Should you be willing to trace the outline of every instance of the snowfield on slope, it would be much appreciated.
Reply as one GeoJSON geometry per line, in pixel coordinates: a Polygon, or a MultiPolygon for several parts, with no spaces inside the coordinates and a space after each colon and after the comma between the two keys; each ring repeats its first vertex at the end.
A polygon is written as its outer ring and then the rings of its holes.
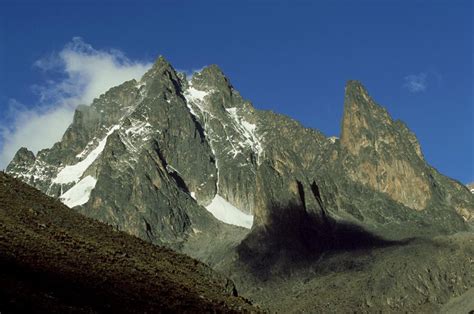
{"type": "Polygon", "coordinates": [[[206,208],[214,217],[221,221],[225,223],[242,227],[249,229],[253,226],[253,216],[245,213],[231,204],[226,200],[219,195],[217,193],[216,195],[210,204],[206,208]]]}
{"type": "MultiPolygon", "coordinates": [[[[57,175],[53,180],[53,183],[63,184],[71,182],[77,182],[90,165],[97,159],[104,149],[107,141],[108,136],[112,134],[115,130],[119,129],[118,124],[110,129],[106,135],[99,143],[96,148],[89,153],[86,158],[74,165],[68,165],[63,168],[57,175]]],[[[83,155],[82,153],[77,156],[83,155]]]]}
{"type": "Polygon", "coordinates": [[[91,192],[95,187],[97,180],[91,176],[87,176],[81,180],[75,185],[63,194],[60,197],[61,202],[67,206],[71,208],[81,205],[85,204],[89,200],[91,192]]]}

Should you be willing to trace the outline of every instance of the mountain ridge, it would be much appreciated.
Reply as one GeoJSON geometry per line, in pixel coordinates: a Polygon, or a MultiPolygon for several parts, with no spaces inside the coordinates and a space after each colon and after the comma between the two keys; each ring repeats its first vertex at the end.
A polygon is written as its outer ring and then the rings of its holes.
{"type": "MultiPolygon", "coordinates": [[[[438,237],[472,231],[474,227],[474,195],[462,184],[441,174],[426,162],[416,137],[403,122],[392,119],[387,110],[375,102],[360,81],[348,81],[345,88],[344,109],[340,138],[330,138],[284,115],[255,108],[250,101],[243,98],[220,69],[214,64],[188,77],[177,71],[161,56],[139,81],[132,80],[113,88],[94,100],[91,105],[78,107],[73,122],[59,143],[35,155],[22,148],[7,168],[7,172],[46,193],[71,205],[79,212],[154,244],[163,245],[196,258],[236,279],[238,275],[248,280],[238,280],[245,291],[252,291],[248,283],[271,281],[301,268],[310,274],[314,263],[332,254],[381,251],[380,262],[391,252],[425,252],[427,245],[410,245],[412,239],[438,237]]],[[[446,301],[451,295],[439,290],[435,290],[446,301]]],[[[264,300],[268,286],[259,296],[264,300]]],[[[464,264],[461,251],[457,262],[464,264]]],[[[438,260],[445,259],[444,250],[438,260]]],[[[394,289],[391,293],[404,293],[394,289]]]]}
{"type": "MultiPolygon", "coordinates": [[[[346,87],[345,106],[340,139],[330,140],[316,130],[303,127],[289,117],[255,109],[250,102],[243,99],[217,65],[208,66],[187,80],[184,75],[176,72],[165,58],[161,55],[140,81],[132,80],[110,90],[94,100],[92,106],[78,108],[73,122],[61,141],[48,150],[41,151],[35,159],[33,154],[21,149],[7,168],[8,172],[27,181],[53,197],[58,197],[88,175],[100,183],[92,188],[91,197],[86,204],[80,204],[86,214],[97,210],[97,206],[103,206],[103,198],[97,199],[102,181],[115,181],[103,171],[104,179],[100,179],[100,168],[107,167],[111,170],[133,168],[138,161],[158,165],[160,170],[152,181],[154,186],[163,186],[157,179],[173,182],[168,188],[175,186],[167,193],[168,204],[176,204],[177,199],[169,200],[170,194],[182,195],[177,198],[188,204],[183,193],[196,200],[198,206],[181,205],[195,207],[199,213],[199,205],[208,206],[217,195],[243,211],[255,216],[256,222],[264,221],[270,205],[254,192],[258,190],[261,196],[268,187],[268,180],[260,175],[263,162],[269,162],[270,174],[276,170],[276,178],[283,174],[285,187],[281,186],[270,197],[271,203],[289,204],[303,202],[321,211],[321,205],[326,202],[325,196],[309,197],[316,181],[323,180],[345,167],[344,176],[349,176],[352,184],[361,184],[366,188],[379,192],[405,207],[423,212],[432,198],[432,187],[437,185],[435,175],[431,175],[432,168],[427,168],[417,138],[401,122],[393,121],[387,111],[375,103],[359,81],[348,81],[346,87]],[[73,167],[67,165],[73,163],[79,171],[75,177],[61,181],[61,174],[73,167]],[[313,165],[324,166],[329,173],[320,173],[313,165]],[[306,195],[303,201],[297,191],[300,184],[306,195]],[[259,177],[265,187],[258,188],[259,177]],[[294,182],[289,182],[288,177],[295,177],[294,182]],[[274,133],[279,128],[286,132],[274,133]],[[115,156],[123,156],[121,161],[115,156]],[[147,158],[144,150],[150,153],[147,158]]],[[[443,189],[458,190],[454,197],[460,205],[455,205],[455,210],[467,221],[471,221],[473,208],[459,190],[459,186],[453,189],[445,183],[443,189]]],[[[182,217],[172,224],[181,225],[179,233],[185,233],[191,223],[187,217],[189,209],[173,210],[174,216],[182,217]]],[[[348,211],[346,207],[342,212],[360,220],[361,211],[348,211]]],[[[120,217],[95,217],[120,225],[120,217]]],[[[452,195],[436,202],[452,203],[452,195]]],[[[340,217],[341,210],[328,212],[335,217],[340,217]]],[[[333,209],[341,205],[333,204],[323,206],[333,209]]],[[[122,210],[115,205],[109,211],[122,210]]],[[[164,242],[173,242],[176,234],[164,242]]],[[[157,230],[168,228],[163,224],[157,230]]],[[[141,228],[146,229],[147,221],[141,228]]],[[[115,186],[116,191],[122,188],[115,186]]]]}

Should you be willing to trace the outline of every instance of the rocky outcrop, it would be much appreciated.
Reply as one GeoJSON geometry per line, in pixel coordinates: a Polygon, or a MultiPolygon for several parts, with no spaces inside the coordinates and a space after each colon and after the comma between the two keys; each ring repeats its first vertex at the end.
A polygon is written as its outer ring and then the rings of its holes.
{"type": "Polygon", "coordinates": [[[424,210],[432,195],[426,165],[418,142],[414,134],[400,121],[393,121],[386,110],[375,103],[361,84],[355,81],[349,81],[346,88],[340,144],[353,158],[348,158],[347,162],[353,162],[348,173],[353,180],[367,186],[372,189],[386,194],[392,199],[416,210],[424,210]]]}
{"type": "Polygon", "coordinates": [[[415,135],[400,121],[394,121],[384,108],[376,104],[362,85],[356,81],[349,81],[346,86],[346,91],[341,136],[327,152],[328,166],[319,174],[328,177],[332,177],[333,188],[341,194],[328,204],[328,208],[337,208],[337,215],[349,214],[373,230],[385,229],[382,233],[389,236],[396,229],[400,236],[446,233],[469,229],[461,220],[471,222],[474,209],[473,199],[459,182],[444,177],[426,163],[415,135]]]}

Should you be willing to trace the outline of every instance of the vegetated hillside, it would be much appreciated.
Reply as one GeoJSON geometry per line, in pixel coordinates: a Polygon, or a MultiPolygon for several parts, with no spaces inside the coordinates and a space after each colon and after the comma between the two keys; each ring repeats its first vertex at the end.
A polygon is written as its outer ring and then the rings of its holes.
{"type": "Polygon", "coordinates": [[[115,230],[111,227],[81,215],[24,183],[0,171],[0,312],[88,313],[101,312],[160,312],[164,311],[207,312],[224,312],[259,311],[238,295],[233,283],[200,262],[162,247],[158,247],[137,238],[115,230]]]}

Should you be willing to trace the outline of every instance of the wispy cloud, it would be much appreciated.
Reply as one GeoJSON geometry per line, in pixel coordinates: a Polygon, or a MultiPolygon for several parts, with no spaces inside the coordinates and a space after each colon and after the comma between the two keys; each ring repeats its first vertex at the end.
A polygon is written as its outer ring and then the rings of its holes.
{"type": "Polygon", "coordinates": [[[418,74],[412,74],[405,77],[404,80],[405,82],[403,86],[409,90],[410,92],[415,93],[424,92],[428,87],[427,74],[423,72],[422,72],[418,74]]]}
{"type": "Polygon", "coordinates": [[[134,78],[139,79],[151,65],[151,63],[133,61],[129,59],[119,50],[97,50],[77,36],[58,53],[54,53],[35,62],[34,66],[52,76],[62,76],[60,80],[48,80],[44,83],[33,86],[38,95],[38,101],[32,106],[25,106],[13,100],[9,101],[8,117],[11,117],[9,125],[0,127],[0,136],[3,143],[0,154],[0,168],[4,168],[19,148],[24,146],[35,152],[41,149],[49,147],[59,140],[71,122],[76,107],[80,104],[90,105],[92,100],[112,87],[134,78]]]}

